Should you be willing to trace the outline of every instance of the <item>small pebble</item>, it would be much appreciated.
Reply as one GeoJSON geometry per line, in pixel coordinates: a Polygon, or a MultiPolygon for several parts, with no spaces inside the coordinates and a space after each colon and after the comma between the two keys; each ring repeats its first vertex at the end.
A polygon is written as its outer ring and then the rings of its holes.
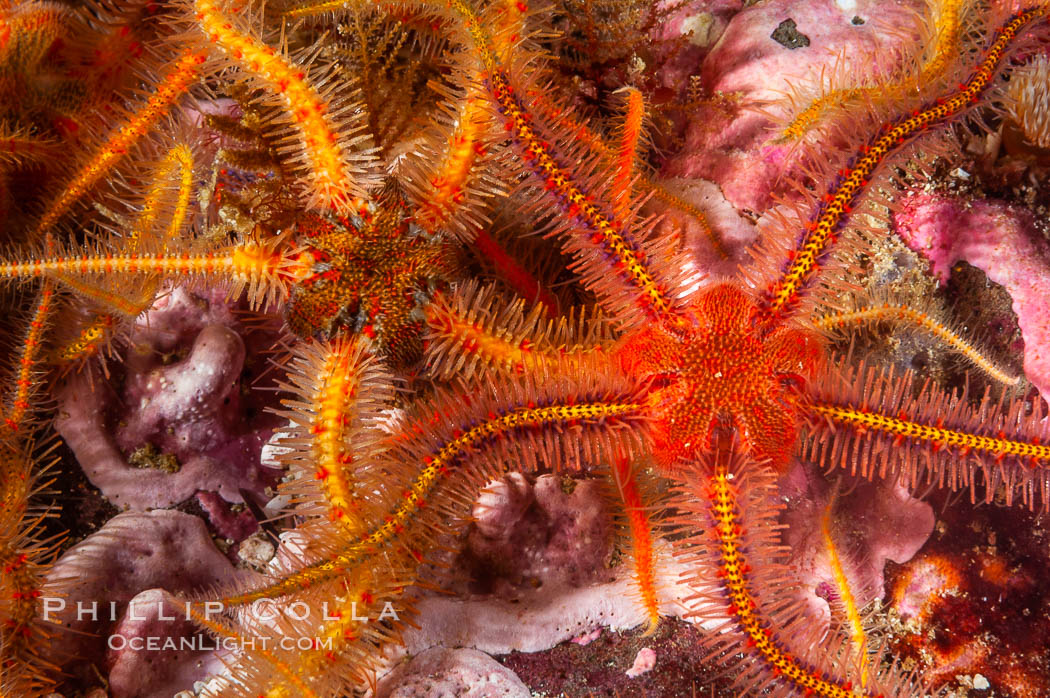
{"type": "Polygon", "coordinates": [[[976,674],[973,678],[973,688],[976,690],[987,690],[990,688],[990,684],[987,678],[980,674],[976,674]]]}
{"type": "Polygon", "coordinates": [[[247,564],[255,568],[260,569],[265,568],[274,556],[276,551],[275,547],[271,541],[261,534],[255,534],[243,541],[238,550],[238,557],[247,564]]]}
{"type": "Polygon", "coordinates": [[[631,679],[648,672],[654,668],[656,661],[656,655],[655,651],[649,648],[641,648],[638,653],[631,668],[624,673],[631,679]]]}
{"type": "Polygon", "coordinates": [[[793,49],[808,47],[810,43],[809,37],[799,31],[793,19],[786,19],[780,23],[770,36],[774,40],[786,48],[793,49]]]}
{"type": "Polygon", "coordinates": [[[689,16],[682,21],[680,31],[682,35],[688,35],[688,39],[691,44],[700,47],[706,47],[712,44],[717,37],[715,17],[709,12],[702,12],[696,15],[689,16]]]}

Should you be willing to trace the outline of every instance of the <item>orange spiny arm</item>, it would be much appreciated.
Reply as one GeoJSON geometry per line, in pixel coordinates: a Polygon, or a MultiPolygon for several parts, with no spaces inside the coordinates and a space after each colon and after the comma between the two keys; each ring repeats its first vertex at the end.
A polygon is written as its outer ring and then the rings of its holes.
{"type": "MultiPolygon", "coordinates": [[[[381,616],[385,598],[379,595],[375,586],[377,580],[368,575],[360,575],[351,580],[345,580],[346,589],[335,599],[334,609],[330,611],[320,610],[321,615],[334,615],[315,631],[314,645],[311,649],[295,651],[294,668],[304,677],[323,676],[338,663],[346,665],[351,676],[361,683],[374,679],[368,675],[381,661],[374,648],[389,643],[400,644],[398,621],[393,622],[393,628],[370,621],[362,623],[361,617],[381,616]]],[[[286,698],[285,685],[270,682],[268,690],[260,694],[266,698],[286,698]]]]}
{"type": "Polygon", "coordinates": [[[356,357],[355,345],[350,342],[342,341],[335,344],[326,354],[321,374],[322,379],[313,397],[314,419],[310,429],[317,435],[313,448],[316,462],[317,478],[321,480],[333,517],[341,523],[356,528],[360,523],[353,514],[354,483],[347,473],[351,456],[347,449],[346,429],[348,425],[350,411],[356,391],[356,379],[353,361],[356,357]]]}
{"type": "Polygon", "coordinates": [[[498,270],[501,276],[513,289],[517,294],[528,301],[542,304],[549,316],[553,317],[558,315],[558,302],[556,297],[531,273],[503,248],[484,228],[476,231],[473,244],[482,258],[493,264],[498,270]]]}
{"type": "Polygon", "coordinates": [[[937,15],[932,18],[937,31],[932,51],[922,67],[919,79],[919,84],[925,84],[934,81],[943,75],[959,51],[959,41],[961,37],[963,26],[962,17],[964,6],[964,0],[944,0],[937,8],[937,15]]]}
{"type": "Polygon", "coordinates": [[[424,309],[430,331],[426,346],[428,365],[435,375],[467,378],[490,371],[506,374],[538,374],[555,370],[561,360],[576,363],[589,359],[598,359],[613,343],[603,333],[602,323],[586,320],[586,314],[570,311],[571,317],[545,320],[541,317],[542,308],[536,305],[526,314],[524,300],[505,304],[498,302],[494,287],[480,288],[469,284],[460,287],[453,296],[440,295],[424,309]]]}
{"type": "Polygon", "coordinates": [[[254,306],[269,298],[286,295],[290,261],[274,249],[274,245],[250,241],[241,244],[224,253],[184,254],[108,254],[100,252],[17,261],[0,262],[0,279],[12,280],[50,275],[150,275],[219,277],[233,281],[236,292],[247,285],[254,306]]]}
{"type": "Polygon", "coordinates": [[[613,470],[621,501],[627,513],[628,525],[632,543],[632,556],[635,567],[634,576],[647,617],[645,635],[651,635],[658,627],[660,616],[654,566],[654,550],[650,518],[641,494],[635,473],[630,460],[626,458],[617,458],[614,462],[613,470]]]}
{"type": "Polygon", "coordinates": [[[449,224],[465,196],[465,191],[478,157],[484,153],[485,148],[481,138],[483,127],[483,99],[472,91],[465,98],[457,126],[449,137],[442,161],[427,183],[414,219],[428,232],[435,233],[449,224]]]}
{"type": "Polygon", "coordinates": [[[655,279],[648,268],[644,254],[622,235],[620,224],[608,218],[573,182],[569,175],[555,161],[550,150],[531,127],[527,113],[515,97],[504,73],[500,71],[491,75],[492,93],[502,110],[507,124],[520,145],[523,158],[536,176],[544,183],[544,187],[552,191],[565,202],[566,212],[570,217],[579,217],[591,231],[590,239],[614,260],[613,264],[639,292],[651,317],[664,316],[672,312],[673,304],[665,289],[655,279]]]}
{"type": "Polygon", "coordinates": [[[536,350],[526,339],[515,343],[493,333],[487,328],[477,323],[473,323],[457,314],[454,309],[439,303],[433,303],[424,308],[429,326],[457,347],[458,352],[476,356],[482,365],[492,365],[498,367],[505,373],[532,373],[555,358],[540,349],[536,350]]]}
{"type": "Polygon", "coordinates": [[[992,437],[920,423],[906,419],[903,415],[897,417],[866,410],[826,403],[816,403],[808,406],[812,412],[829,418],[832,422],[902,438],[930,443],[936,448],[954,448],[985,453],[999,458],[1008,456],[1030,460],[1045,469],[1050,461],[1050,446],[1005,438],[1005,435],[992,437]]]}
{"type": "Polygon", "coordinates": [[[856,323],[867,323],[885,320],[897,322],[904,322],[931,335],[953,350],[958,352],[993,379],[1006,385],[1017,385],[1021,377],[1008,374],[943,322],[928,312],[899,303],[886,302],[848,312],[837,313],[824,316],[815,322],[818,327],[825,330],[856,323]]]}
{"type": "Polygon", "coordinates": [[[315,194],[321,207],[331,208],[343,213],[365,211],[367,194],[351,176],[352,167],[347,143],[343,142],[330,105],[307,80],[304,71],[257,38],[242,30],[224,13],[219,0],[195,0],[196,17],[202,31],[246,71],[260,80],[281,97],[288,113],[299,132],[299,145],[308,174],[303,183],[315,194]]]}
{"type": "Polygon", "coordinates": [[[834,539],[831,530],[832,511],[834,504],[834,499],[827,507],[821,521],[821,533],[828,556],[834,582],[842,605],[846,614],[850,636],[859,662],[861,666],[861,685],[866,687],[868,674],[867,659],[867,637],[859,610],[834,539]]]}
{"type": "Polygon", "coordinates": [[[390,381],[365,349],[363,343],[341,338],[331,342],[305,343],[296,347],[289,369],[289,382],[283,386],[292,396],[282,401],[284,408],[278,413],[293,424],[291,433],[281,442],[288,451],[279,457],[297,476],[281,487],[297,502],[297,512],[301,515],[316,515],[326,522],[335,521],[347,536],[356,537],[368,528],[362,515],[360,479],[355,471],[358,464],[368,462],[375,438],[364,427],[372,425],[362,414],[380,410],[388,405],[389,397],[384,388],[390,381]]]}
{"type": "Polygon", "coordinates": [[[199,78],[201,66],[205,61],[205,53],[186,51],[174,63],[173,67],[156,86],[147,102],[96,151],[89,158],[59,196],[49,204],[37,225],[33,237],[49,230],[70,207],[82,196],[126,154],[131,146],[147,133],[170,108],[192,85],[199,78]]]}
{"type": "Polygon", "coordinates": [[[51,282],[45,280],[20,348],[15,354],[14,390],[3,402],[0,427],[0,665],[16,676],[10,686],[18,685],[21,690],[50,686],[53,682],[48,678],[57,668],[41,658],[38,648],[49,640],[47,634],[37,625],[44,563],[53,551],[48,544],[34,541],[39,533],[41,514],[30,515],[29,500],[37,491],[29,434],[22,434],[32,406],[30,400],[39,380],[43,341],[55,296],[51,282]]]}
{"type": "Polygon", "coordinates": [[[587,421],[596,421],[639,415],[644,405],[633,403],[597,402],[577,404],[557,404],[540,407],[528,406],[514,408],[501,415],[494,414],[469,429],[457,431],[455,436],[424,458],[416,477],[405,487],[400,504],[384,518],[383,522],[362,536],[361,540],[330,559],[306,567],[269,586],[222,599],[226,606],[244,605],[263,598],[278,598],[301,590],[306,587],[341,576],[350,568],[398,538],[401,532],[427,504],[433,491],[456,470],[457,464],[466,454],[482,447],[487,441],[524,429],[549,427],[587,421]]]}
{"type": "Polygon", "coordinates": [[[612,195],[615,203],[615,215],[624,220],[629,214],[629,205],[634,177],[636,176],[635,164],[637,157],[637,151],[642,135],[642,129],[645,107],[641,92],[634,88],[625,88],[627,92],[624,118],[616,151],[616,161],[614,174],[612,195]]]}
{"type": "Polygon", "coordinates": [[[719,574],[728,596],[735,623],[748,637],[749,644],[781,679],[789,682],[805,693],[823,698],[853,698],[867,693],[855,693],[850,685],[842,686],[830,682],[801,665],[796,659],[779,647],[774,638],[774,629],[768,628],[759,614],[759,607],[752,594],[749,582],[750,569],[742,542],[741,525],[737,512],[736,492],[731,480],[732,475],[724,458],[718,456],[709,482],[712,513],[715,518],[715,534],[718,540],[721,563],[719,574]]]}
{"type": "Polygon", "coordinates": [[[56,348],[52,355],[53,361],[59,364],[70,364],[87,357],[98,355],[102,350],[103,346],[115,324],[115,319],[113,315],[106,313],[97,313],[82,328],[76,336],[56,348]]]}
{"type": "Polygon", "coordinates": [[[886,131],[869,146],[864,146],[857,161],[844,172],[842,180],[825,195],[824,201],[808,228],[786,272],[772,286],[769,292],[768,310],[776,316],[788,311],[820,265],[820,259],[832,246],[840,229],[848,219],[854,202],[867,185],[870,177],[878,167],[909,138],[924,129],[943,122],[965,110],[978,99],[991,81],[1009,45],[1023,28],[1046,15],[1049,8],[1037,7],[1020,13],[1002,26],[970,79],[956,92],[928,107],[887,125],[886,131]]]}
{"type": "Polygon", "coordinates": [[[129,318],[136,317],[149,307],[154,299],[154,284],[146,284],[145,288],[124,292],[110,290],[99,285],[85,281],[72,274],[55,273],[48,275],[83,298],[129,318]]]}
{"type": "Polygon", "coordinates": [[[16,361],[14,377],[14,389],[9,398],[5,401],[3,419],[4,424],[10,431],[17,431],[24,422],[31,407],[30,400],[31,393],[38,382],[39,361],[44,334],[54,299],[54,291],[51,282],[45,282],[42,288],[27,332],[23,339],[16,361]]]}

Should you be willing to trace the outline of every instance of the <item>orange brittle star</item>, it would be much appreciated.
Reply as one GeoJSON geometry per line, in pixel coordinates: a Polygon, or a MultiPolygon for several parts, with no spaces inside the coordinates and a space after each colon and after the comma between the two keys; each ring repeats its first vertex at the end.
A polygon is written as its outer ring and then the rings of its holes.
{"type": "MultiPolygon", "coordinates": [[[[135,292],[112,282],[145,278],[152,294],[162,279],[222,279],[248,291],[253,307],[284,304],[288,326],[302,336],[287,367],[289,436],[278,440],[290,476],[283,487],[303,552],[281,557],[268,577],[175,600],[197,624],[223,639],[314,638],[310,648],[245,644],[229,661],[227,681],[202,695],[280,698],[344,695],[374,680],[382,650],[399,640],[413,602],[412,588],[440,586],[444,552],[470,522],[470,505],[488,482],[509,470],[609,465],[633,544],[633,572],[650,631],[660,619],[656,564],[654,503],[677,513],[675,551],[692,567],[690,615],[720,624],[701,643],[712,659],[731,667],[738,689],[775,695],[911,696],[928,690],[890,661],[873,663],[863,639],[805,627],[805,614],[784,588],[791,575],[776,527],[776,478],[794,458],[896,479],[913,490],[928,481],[976,492],[982,476],[989,502],[998,492],[1047,507],[1050,455],[1042,412],[1021,400],[972,404],[935,387],[912,399],[907,377],[875,372],[837,355],[826,326],[888,318],[930,333],[997,379],[1006,378],[968,342],[919,310],[883,305],[845,313],[827,301],[817,280],[838,291],[831,253],[861,255],[869,249],[851,225],[875,179],[923,132],[958,119],[988,98],[1032,27],[1040,27],[1048,10],[1042,5],[1005,18],[992,12],[986,45],[959,54],[978,59],[949,95],[910,95],[903,116],[883,115],[877,134],[818,177],[825,190],[799,206],[799,219],[773,229],[739,279],[696,288],[686,254],[641,210],[654,192],[646,176],[636,176],[642,100],[630,91],[619,147],[611,150],[572,109],[547,100],[547,59],[530,36],[530,21],[548,29],[550,16],[521,2],[378,0],[367,8],[417,22],[445,40],[418,42],[452,84],[436,91],[446,100],[419,139],[448,144],[437,171],[416,172],[405,199],[374,192],[378,169],[356,98],[331,87],[345,84],[336,64],[323,71],[288,53],[286,33],[262,10],[257,18],[217,0],[194,0],[177,12],[186,34],[164,39],[180,48],[161,90],[92,151],[32,228],[43,233],[61,221],[199,75],[225,79],[209,60],[236,72],[250,98],[279,112],[270,134],[293,193],[295,228],[277,233],[258,223],[232,240],[186,239],[164,227],[149,194],[129,238],[85,246],[77,241],[0,261],[0,279],[45,279],[40,315],[45,315],[56,283],[111,315],[140,311],[135,292]],[[515,208],[561,242],[584,291],[597,299],[605,319],[583,314],[547,321],[521,303],[475,302],[497,294],[463,283],[432,301],[432,279],[445,276],[446,243],[429,238],[445,225],[468,243],[487,205],[511,189],[515,208]],[[343,329],[384,336],[391,355],[410,361],[400,344],[425,320],[430,329],[425,376],[460,380],[429,395],[405,398],[366,342],[343,329]],[[352,620],[391,599],[405,602],[406,619],[359,628],[352,620]],[[675,492],[656,500],[644,485],[661,474],[675,481],[675,492]],[[279,619],[269,624],[252,615],[262,600],[278,600],[279,619]],[[327,610],[302,618],[284,611],[296,604],[327,610]],[[506,182],[475,191],[503,168],[506,182]]],[[[41,319],[33,318],[4,415],[5,514],[15,514],[0,544],[4,559],[16,559],[38,522],[23,517],[29,493],[24,437],[26,397],[38,384],[41,319]]],[[[11,568],[2,579],[17,595],[0,607],[4,622],[21,634],[37,611],[34,569],[11,568]]],[[[53,685],[21,639],[7,633],[0,644],[4,667],[27,667],[31,678],[0,676],[4,691],[26,684],[39,694],[53,685]]],[[[306,18],[352,12],[351,3],[337,1],[293,6],[286,14],[306,18]]],[[[167,212],[182,225],[191,186],[183,185],[167,212]]],[[[154,171],[163,179],[191,170],[167,165],[154,171]]]]}

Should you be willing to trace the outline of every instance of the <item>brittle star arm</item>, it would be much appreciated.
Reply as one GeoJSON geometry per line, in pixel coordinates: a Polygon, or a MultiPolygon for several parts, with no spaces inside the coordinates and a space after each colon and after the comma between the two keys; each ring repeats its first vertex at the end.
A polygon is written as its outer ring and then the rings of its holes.
{"type": "Polygon", "coordinates": [[[953,394],[927,382],[918,392],[912,388],[912,376],[863,366],[852,368],[840,366],[815,387],[803,411],[809,415],[809,436],[802,444],[802,455],[829,468],[843,468],[866,477],[899,477],[912,488],[930,483],[955,489],[969,488],[973,500],[977,495],[979,475],[983,476],[984,499],[989,502],[1001,492],[1009,505],[1019,492],[1024,503],[1032,509],[1038,501],[1045,509],[1050,491],[1050,445],[1050,426],[1046,423],[1045,408],[1020,400],[993,399],[987,391],[980,400],[972,403],[965,391],[953,394]]]}
{"type": "Polygon", "coordinates": [[[16,281],[52,275],[60,277],[90,277],[129,278],[141,277],[204,278],[229,281],[232,285],[231,296],[236,296],[246,287],[251,307],[260,307],[287,296],[289,286],[297,279],[296,262],[280,238],[265,240],[252,237],[225,249],[195,254],[170,252],[129,254],[111,253],[97,246],[57,251],[24,259],[0,259],[0,281],[16,281]]]}
{"type": "Polygon", "coordinates": [[[33,399],[40,388],[44,373],[41,368],[46,334],[57,300],[52,282],[46,280],[41,286],[20,342],[13,350],[0,406],[0,599],[0,661],[5,669],[0,676],[0,691],[5,695],[34,695],[55,684],[48,677],[58,669],[41,656],[41,649],[49,643],[49,633],[39,618],[40,597],[46,566],[51,561],[58,539],[40,541],[42,521],[47,512],[34,507],[32,499],[44,487],[37,462],[42,453],[33,443],[33,399]]]}
{"type": "MultiPolygon", "coordinates": [[[[452,419],[458,426],[452,430],[449,438],[438,441],[416,459],[417,472],[403,487],[397,505],[353,542],[329,558],[310,564],[278,581],[257,589],[225,597],[220,600],[227,607],[243,605],[265,598],[277,598],[293,594],[307,587],[335,579],[352,572],[354,568],[403,539],[408,530],[420,526],[434,526],[428,511],[465,472],[469,474],[468,457],[498,445],[502,449],[509,445],[521,451],[514,443],[521,437],[523,444],[540,432],[545,439],[560,440],[568,426],[597,427],[604,431],[609,424],[624,425],[637,429],[641,424],[644,404],[618,396],[597,401],[575,400],[539,405],[530,400],[523,404],[510,404],[478,421],[460,414],[449,418],[437,414],[438,420],[452,419]]],[[[420,563],[425,552],[414,546],[410,552],[420,563]]]]}
{"type": "Polygon", "coordinates": [[[1008,386],[1016,386],[1021,382],[1021,376],[1010,373],[999,365],[978,346],[961,335],[950,320],[945,319],[939,311],[930,304],[914,306],[906,303],[891,301],[864,303],[852,310],[827,314],[813,321],[816,328],[829,333],[838,333],[852,326],[885,322],[904,325],[931,336],[947,348],[959,354],[979,370],[994,380],[1008,386]]]}
{"type": "Polygon", "coordinates": [[[524,299],[508,301],[502,300],[495,285],[483,286],[468,281],[450,294],[441,294],[424,309],[427,319],[426,358],[428,369],[435,377],[446,379],[457,377],[468,380],[489,375],[540,374],[554,370],[567,361],[576,365],[578,370],[603,370],[601,363],[609,361],[609,352],[614,344],[610,324],[595,313],[571,308],[569,315],[546,320],[543,307],[535,304],[527,313],[524,299]]]}
{"type": "Polygon", "coordinates": [[[965,112],[980,99],[998,73],[1013,42],[1024,29],[1045,17],[1050,9],[1038,6],[1019,12],[999,29],[968,80],[955,92],[937,99],[926,106],[885,125],[883,132],[870,143],[862,146],[850,165],[840,171],[836,180],[824,195],[795,249],[786,269],[770,284],[767,293],[767,310],[774,318],[794,313],[801,295],[805,293],[850,217],[851,212],[876,171],[907,142],[924,130],[943,123],[965,112]]]}
{"type": "Polygon", "coordinates": [[[687,582],[698,592],[688,600],[693,616],[708,623],[718,623],[722,626],[704,636],[702,648],[729,656],[735,683],[741,694],[783,696],[803,694],[831,698],[913,696],[928,693],[895,665],[868,671],[866,658],[858,658],[850,638],[844,636],[824,637],[823,629],[814,629],[791,597],[791,577],[785,552],[778,535],[775,475],[768,469],[722,447],[686,474],[675,504],[681,511],[682,523],[695,527],[697,521],[710,524],[683,541],[684,553],[697,571],[687,582]]]}
{"type": "MultiPolygon", "coordinates": [[[[121,251],[129,256],[147,249],[154,251],[165,251],[174,247],[190,210],[193,182],[193,153],[188,145],[181,143],[168,150],[164,158],[153,168],[151,186],[138,207],[138,214],[130,221],[113,213],[126,232],[122,239],[126,241],[121,251]],[[175,192],[170,191],[174,183],[175,192]]],[[[160,279],[154,279],[152,283],[136,283],[133,287],[105,277],[86,278],[82,276],[52,272],[47,276],[56,280],[83,299],[106,311],[108,319],[98,318],[92,324],[95,329],[85,328],[88,334],[73,342],[80,347],[71,346],[59,351],[61,362],[67,363],[85,348],[90,351],[93,341],[87,341],[92,334],[104,340],[107,331],[115,325],[119,317],[135,318],[152,304],[158,289],[160,279]]],[[[63,254],[49,233],[45,237],[46,256],[53,257],[63,254]]]]}
{"type": "Polygon", "coordinates": [[[196,41],[205,36],[213,51],[225,56],[258,86],[278,97],[289,120],[290,129],[281,124],[274,124],[275,133],[283,134],[280,148],[287,150],[296,166],[299,190],[308,208],[344,215],[367,212],[368,188],[374,181],[373,163],[375,159],[370,139],[364,131],[364,109],[358,104],[354,90],[338,90],[339,83],[330,79],[331,75],[309,75],[309,71],[263,41],[258,28],[245,20],[243,15],[220,0],[194,0],[188,10],[197,26],[196,41]]]}

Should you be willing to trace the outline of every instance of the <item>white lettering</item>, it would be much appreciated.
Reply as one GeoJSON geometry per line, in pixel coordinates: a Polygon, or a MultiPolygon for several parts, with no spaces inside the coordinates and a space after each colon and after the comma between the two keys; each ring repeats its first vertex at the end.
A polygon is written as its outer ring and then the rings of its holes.
{"type": "Polygon", "coordinates": [[[63,598],[44,597],[43,614],[43,619],[46,621],[51,621],[50,613],[55,612],[57,613],[65,610],[66,606],[66,600],[63,598]]]}

